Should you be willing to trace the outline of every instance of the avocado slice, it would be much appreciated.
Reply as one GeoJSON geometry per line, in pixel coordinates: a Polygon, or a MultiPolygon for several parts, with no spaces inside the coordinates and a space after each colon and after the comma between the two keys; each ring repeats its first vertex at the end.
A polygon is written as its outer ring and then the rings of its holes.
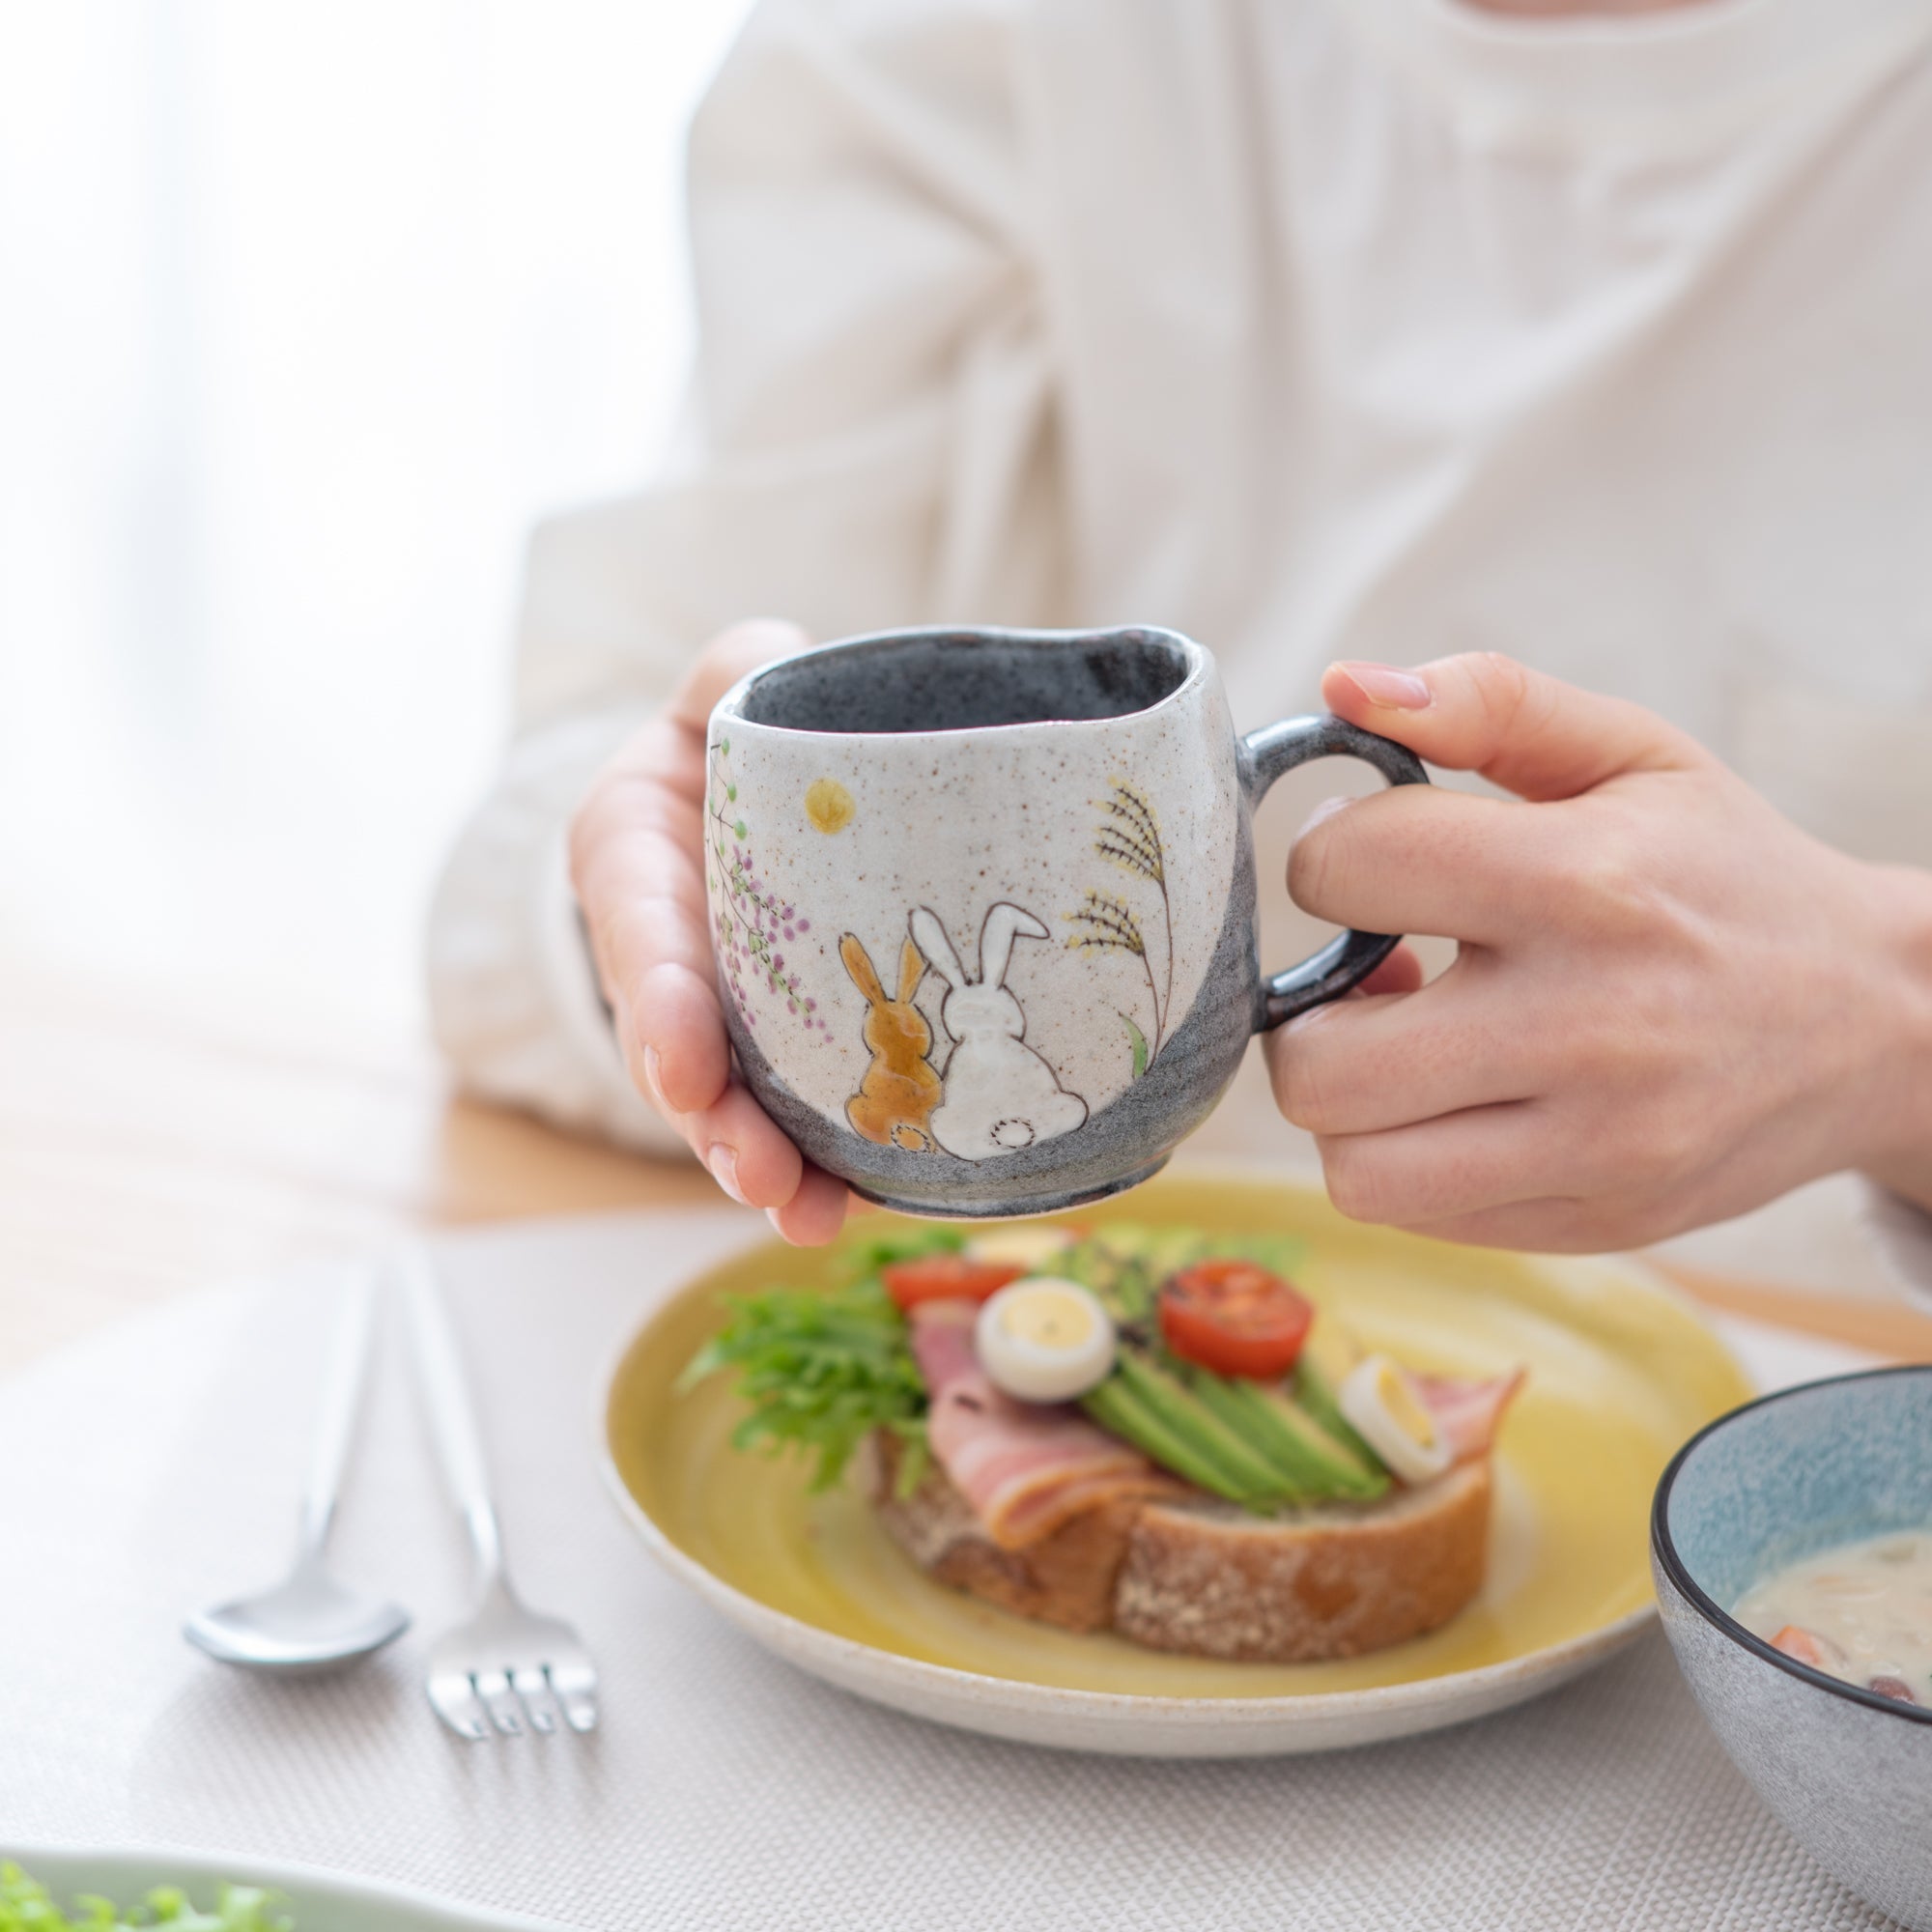
{"type": "Polygon", "coordinates": [[[1186,1371],[1190,1388],[1229,1428],[1236,1432],[1273,1465],[1300,1501],[1369,1498],[1384,1492],[1389,1481],[1377,1462],[1357,1456],[1282,1390],[1246,1378],[1220,1377],[1196,1367],[1186,1371]]]}
{"type": "Polygon", "coordinates": [[[1246,1489],[1211,1458],[1203,1455],[1174,1431],[1129,1388],[1118,1372],[1082,1398],[1082,1407],[1094,1420],[1150,1457],[1156,1463],[1211,1493],[1250,1507],[1255,1507],[1246,1489]]]}
{"type": "Polygon", "coordinates": [[[1378,1470],[1383,1467],[1371,1447],[1347,1421],[1340,1411],[1337,1390],[1342,1376],[1331,1365],[1333,1357],[1313,1356],[1305,1348],[1293,1374],[1293,1400],[1331,1438],[1341,1444],[1369,1468],[1378,1470]]]}
{"type": "Polygon", "coordinates": [[[1175,1364],[1175,1369],[1200,1403],[1269,1465],[1278,1483],[1289,1492],[1288,1499],[1298,1503],[1323,1499],[1335,1492],[1325,1483],[1319,1459],[1306,1454],[1299,1435],[1280,1422],[1265,1405],[1255,1401],[1256,1384],[1223,1377],[1192,1365],[1175,1364]]]}
{"type": "Polygon", "coordinates": [[[1208,1242],[1198,1232],[1182,1227],[1150,1227],[1135,1223],[1115,1223],[1100,1230],[1100,1237],[1118,1252],[1140,1263],[1156,1285],[1199,1259],[1208,1251],[1208,1242]]]}
{"type": "Polygon", "coordinates": [[[1056,1260],[1055,1272],[1090,1290],[1118,1322],[1142,1319],[1151,1301],[1133,1257],[1117,1251],[1110,1241],[1091,1235],[1068,1247],[1056,1260]]]}
{"type": "Polygon", "coordinates": [[[1294,1488],[1266,1457],[1261,1454],[1244,1435],[1227,1425],[1177,1374],[1137,1348],[1123,1346],[1119,1352],[1117,1374],[1130,1394],[1196,1457],[1222,1472],[1225,1479],[1216,1492],[1263,1508],[1293,1499],[1294,1488]]]}
{"type": "Polygon", "coordinates": [[[1250,1382],[1246,1387],[1259,1429],[1268,1429],[1270,1441],[1284,1443],[1285,1459],[1307,1472],[1303,1480],[1319,1485],[1322,1497],[1366,1500],[1382,1495],[1390,1488],[1390,1478],[1378,1460],[1349,1431],[1347,1438],[1335,1433],[1282,1387],[1250,1382]],[[1292,1452],[1285,1449],[1290,1439],[1295,1444],[1292,1452]]]}
{"type": "Polygon", "coordinates": [[[1150,1228],[1135,1222],[1108,1223],[1063,1256],[1060,1269],[1094,1292],[1117,1321],[1131,1323],[1147,1321],[1152,1314],[1161,1286],[1173,1272],[1199,1258],[1207,1250],[1203,1237],[1188,1229],[1150,1228]]]}

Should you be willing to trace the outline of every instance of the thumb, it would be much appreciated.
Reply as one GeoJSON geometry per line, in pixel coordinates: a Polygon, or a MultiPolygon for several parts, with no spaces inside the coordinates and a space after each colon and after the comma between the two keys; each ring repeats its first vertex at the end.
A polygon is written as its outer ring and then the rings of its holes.
{"type": "Polygon", "coordinates": [[[717,702],[745,675],[768,663],[808,649],[813,640],[799,625],[781,619],[754,618],[739,622],[714,636],[693,661],[668,704],[670,715],[680,724],[702,733],[717,702]]]}
{"type": "Polygon", "coordinates": [[[1584,691],[1496,653],[1467,653],[1440,659],[1409,670],[1365,662],[1335,663],[1324,674],[1321,694],[1332,711],[1351,723],[1401,743],[1444,769],[1474,771],[1506,790],[1532,801],[1575,797],[1626,771],[1691,769],[1709,762],[1696,742],[1640,705],[1584,691]]]}

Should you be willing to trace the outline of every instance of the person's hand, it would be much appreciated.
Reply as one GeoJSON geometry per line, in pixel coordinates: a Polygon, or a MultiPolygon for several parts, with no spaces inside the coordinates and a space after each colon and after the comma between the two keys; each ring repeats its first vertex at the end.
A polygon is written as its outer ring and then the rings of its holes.
{"type": "Polygon", "coordinates": [[[1428,986],[1327,1005],[1269,1036],[1266,1050],[1278,1106],[1317,1137],[1330,1194],[1345,1214],[1463,1240],[1564,1252],[1639,1244],[1743,1212],[1811,1178],[1852,1167],[1932,1202],[1932,874],[1859,864],[1804,836],[1695,742],[1638,706],[1587,694],[1492,655],[1469,655],[1405,671],[1370,665],[1332,666],[1322,689],[1332,710],[1446,768],[1477,771],[1525,803],[1416,785],[1320,809],[1298,837],[1289,865],[1292,896],[1317,916],[1367,930],[1447,935],[1462,942],[1455,964],[1428,986]]]}
{"type": "Polygon", "coordinates": [[[823,1243],[838,1232],[849,1202],[844,1183],[810,1165],[735,1077],[715,974],[703,868],[702,810],[707,724],[712,707],[731,685],[756,666],[805,647],[810,640],[792,624],[758,620],[734,627],[708,644],[667,707],[639,730],[592,784],[571,826],[571,874],[632,1081],[684,1137],[727,1195],[766,1209],[781,1235],[800,1244],[823,1243]]]}

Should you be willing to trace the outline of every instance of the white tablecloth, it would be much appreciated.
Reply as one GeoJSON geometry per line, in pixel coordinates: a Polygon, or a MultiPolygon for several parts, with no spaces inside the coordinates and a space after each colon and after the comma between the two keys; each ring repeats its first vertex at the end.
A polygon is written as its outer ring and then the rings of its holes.
{"type": "MultiPolygon", "coordinates": [[[[785,1928],[1160,1932],[1291,1924],[1306,1932],[1518,1927],[1875,1928],[1883,1922],[1836,1887],[1772,1821],[1719,1751],[1655,1637],[1572,1689],[1512,1714],[1425,1739],[1311,1760],[1162,1763],[1073,1757],[955,1734],[880,1710],[818,1685],[764,1654],[658,1571],[604,1495],[590,1458],[595,1389],[649,1286],[763,1224],[714,1214],[528,1226],[447,1242],[444,1271],[487,1418],[513,1570],[531,1601],[578,1621],[604,1670],[606,1727],[593,1741],[462,1745],[434,1724],[418,1689],[424,1644],[464,1609],[467,1551],[439,1493],[391,1335],[335,1546],[343,1572],[413,1606],[418,1628],[371,1666],[334,1679],[267,1684],[206,1662],[177,1634],[182,1611],[270,1577],[285,1554],[330,1304],[326,1275],[288,1277],[183,1302],[43,1363],[0,1391],[0,1839],[217,1847],[384,1876],[594,1932],[785,1928]]],[[[1776,1378],[1833,1372],[1840,1356],[1787,1344],[1776,1378]]]]}

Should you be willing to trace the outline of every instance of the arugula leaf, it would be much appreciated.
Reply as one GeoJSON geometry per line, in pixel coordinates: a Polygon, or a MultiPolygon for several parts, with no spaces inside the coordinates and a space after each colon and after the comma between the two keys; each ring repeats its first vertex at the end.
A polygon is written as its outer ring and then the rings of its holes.
{"type": "Polygon", "coordinates": [[[905,1321],[875,1275],[870,1273],[827,1293],[781,1289],[726,1297],[727,1322],[683,1371],[676,1387],[682,1392],[720,1369],[736,1368],[738,1391],[752,1406],[733,1432],[733,1446],[778,1454],[794,1447],[815,1460],[810,1488],[822,1492],[838,1481],[852,1455],[871,1430],[885,1428],[902,1444],[896,1487],[902,1496],[916,1489],[928,1464],[925,1430],[926,1392],[910,1347],[905,1321]]]}
{"type": "Polygon", "coordinates": [[[849,1236],[841,1243],[840,1252],[850,1263],[854,1279],[877,1275],[887,1264],[930,1254],[962,1251],[966,1244],[966,1236],[954,1228],[931,1225],[895,1230],[889,1228],[849,1236]]]}
{"type": "Polygon", "coordinates": [[[294,1932],[294,1920],[270,1910],[274,1895],[258,1888],[223,1885],[213,1912],[197,1910],[185,1892],[175,1887],[157,1887],[140,1903],[123,1910],[104,1898],[89,1895],[74,1900],[72,1917],[61,1912],[48,1889],[12,1861],[0,1861],[0,1932],[128,1932],[128,1928],[172,1927],[175,1932],[294,1932]]]}

